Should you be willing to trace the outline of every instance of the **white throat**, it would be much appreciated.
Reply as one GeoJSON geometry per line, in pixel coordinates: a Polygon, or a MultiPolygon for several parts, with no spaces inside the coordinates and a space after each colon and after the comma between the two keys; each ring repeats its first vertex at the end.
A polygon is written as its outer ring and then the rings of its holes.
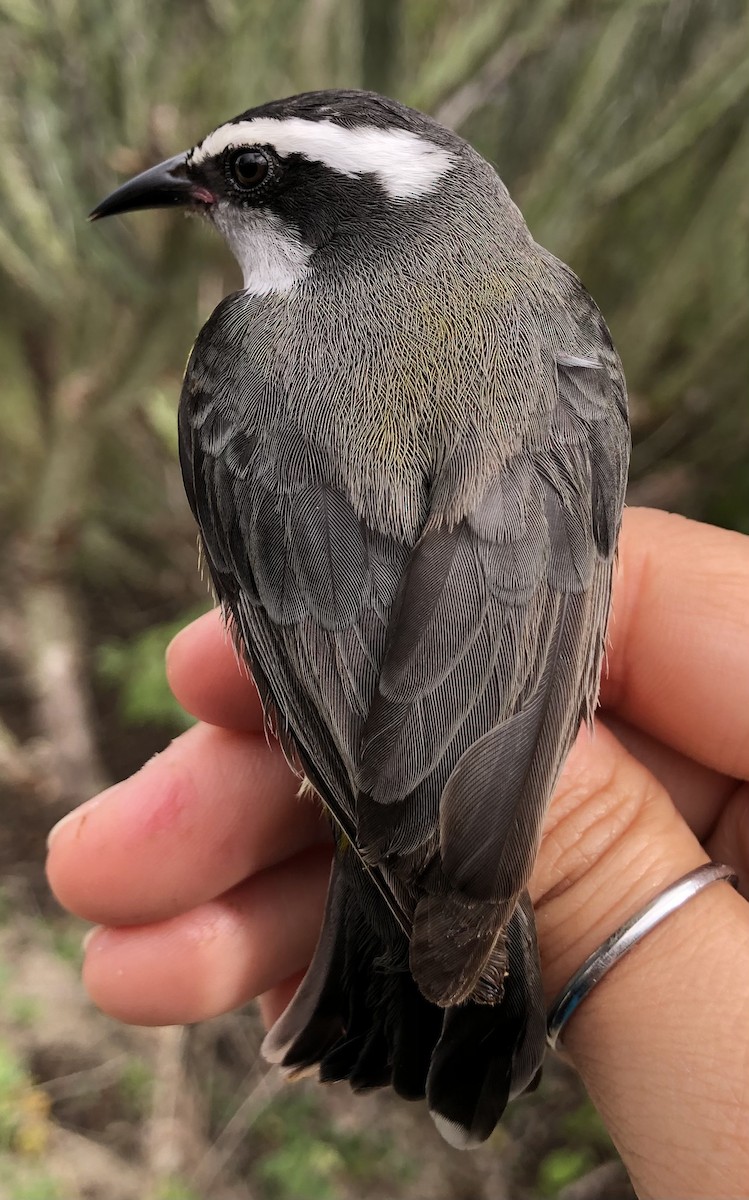
{"type": "Polygon", "coordinates": [[[306,276],[312,251],[277,215],[267,210],[260,209],[247,213],[241,223],[237,219],[237,215],[219,205],[213,215],[214,222],[225,238],[242,271],[244,288],[249,293],[257,296],[287,293],[306,276]]]}

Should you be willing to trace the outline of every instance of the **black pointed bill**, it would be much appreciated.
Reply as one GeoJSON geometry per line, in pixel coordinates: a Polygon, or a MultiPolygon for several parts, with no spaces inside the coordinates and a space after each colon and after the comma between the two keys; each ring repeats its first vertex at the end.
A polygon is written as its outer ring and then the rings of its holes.
{"type": "Polygon", "coordinates": [[[175,156],[139,174],[119,187],[95,207],[89,215],[90,221],[137,210],[186,205],[196,201],[208,202],[207,191],[188,176],[186,153],[175,156]]]}

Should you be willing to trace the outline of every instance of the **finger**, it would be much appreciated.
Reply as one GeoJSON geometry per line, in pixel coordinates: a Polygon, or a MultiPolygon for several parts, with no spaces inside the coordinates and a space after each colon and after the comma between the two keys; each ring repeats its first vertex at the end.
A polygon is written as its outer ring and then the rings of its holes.
{"type": "Polygon", "coordinates": [[[182,735],[138,773],[77,810],[52,832],[47,870],[52,890],[63,905],[88,920],[107,925],[130,925],[161,920],[195,907],[230,889],[248,875],[261,870],[329,836],[316,804],[297,798],[298,784],[276,746],[270,747],[262,736],[241,735],[199,724],[182,735]]]}
{"type": "Polygon", "coordinates": [[[602,685],[602,704],[609,710],[686,755],[723,774],[738,778],[749,778],[749,646],[746,596],[749,592],[749,539],[739,534],[704,525],[662,512],[632,509],[625,513],[609,634],[610,648],[602,685]]]}
{"type": "Polygon", "coordinates": [[[262,709],[257,691],[247,668],[240,660],[231,637],[227,631],[219,609],[213,609],[182,629],[168,646],[166,654],[166,671],[170,686],[179,703],[196,718],[218,726],[239,731],[260,732],[263,727],[262,709]]]}
{"type": "Polygon", "coordinates": [[[319,932],[330,869],[330,848],[318,847],[257,875],[225,895],[169,920],[143,927],[96,930],[86,947],[83,979],[94,1002],[107,1013],[129,1023],[151,1025],[186,1023],[207,1019],[241,1005],[307,966],[319,932]]]}
{"type": "Polygon", "coordinates": [[[703,843],[714,827],[726,802],[737,786],[735,781],[691,760],[670,747],[659,742],[643,731],[607,713],[599,719],[635,759],[641,763],[668,793],[673,803],[698,839],[703,843]]]}
{"type": "Polygon", "coordinates": [[[749,900],[749,785],[743,784],[736,788],[723,808],[713,831],[706,843],[706,850],[713,860],[733,867],[739,877],[739,890],[749,900]]]}

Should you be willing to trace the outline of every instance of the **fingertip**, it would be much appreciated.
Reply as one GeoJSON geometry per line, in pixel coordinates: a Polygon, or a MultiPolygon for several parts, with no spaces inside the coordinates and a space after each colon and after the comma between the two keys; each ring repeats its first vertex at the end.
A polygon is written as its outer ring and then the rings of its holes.
{"type": "Polygon", "coordinates": [[[124,1023],[148,1027],[191,1023],[213,1017],[243,1002],[245,996],[230,989],[233,977],[230,969],[222,970],[222,959],[230,959],[225,944],[232,934],[214,911],[219,905],[208,905],[187,917],[140,927],[95,927],[89,934],[82,970],[83,983],[93,1003],[109,1016],[124,1023]]]}
{"type": "Polygon", "coordinates": [[[189,624],[172,639],[166,650],[166,675],[171,690],[182,707],[196,719],[234,731],[251,732],[261,730],[263,723],[262,707],[248,667],[240,658],[219,609],[213,609],[189,624]]]}
{"type": "Polygon", "coordinates": [[[183,1024],[211,1018],[279,988],[276,981],[297,978],[311,956],[319,931],[330,868],[330,849],[317,846],[278,867],[251,878],[229,892],[176,917],[146,925],[96,928],[87,941],[82,980],[93,1002],[107,1014],[125,1022],[141,1025],[183,1024]]]}
{"type": "Polygon", "coordinates": [[[168,665],[173,654],[177,659],[183,645],[188,644],[196,638],[202,636],[204,632],[214,629],[221,624],[221,609],[215,606],[191,621],[177,632],[168,644],[165,653],[168,665]]]}
{"type": "Polygon", "coordinates": [[[116,809],[118,793],[122,790],[123,784],[117,783],[70,811],[50,829],[47,838],[47,851],[45,871],[50,890],[60,905],[86,919],[96,920],[96,914],[87,910],[92,895],[95,897],[100,878],[95,872],[91,882],[85,867],[90,862],[97,863],[111,842],[111,830],[110,813],[116,809]]]}
{"type": "Polygon", "coordinates": [[[170,994],[168,977],[158,978],[159,968],[164,958],[164,947],[159,946],[157,955],[149,944],[153,939],[150,930],[115,929],[99,925],[92,928],[83,940],[84,957],[81,974],[85,990],[97,1008],[108,1016],[124,1023],[145,1026],[155,1026],[176,1023],[170,1019],[173,1011],[179,1016],[179,1005],[170,994]],[[154,977],[160,986],[152,987],[154,977]]]}
{"type": "Polygon", "coordinates": [[[225,640],[225,630],[219,608],[213,608],[195,619],[178,631],[167,645],[165,652],[165,666],[167,678],[173,691],[175,682],[179,687],[182,679],[192,671],[196,657],[201,658],[221,651],[225,640]]]}
{"type": "Polygon", "coordinates": [[[66,813],[48,832],[46,843],[48,854],[52,851],[53,846],[64,829],[72,830],[73,825],[79,825],[86,820],[93,810],[107,794],[108,790],[92,798],[66,813]]]}

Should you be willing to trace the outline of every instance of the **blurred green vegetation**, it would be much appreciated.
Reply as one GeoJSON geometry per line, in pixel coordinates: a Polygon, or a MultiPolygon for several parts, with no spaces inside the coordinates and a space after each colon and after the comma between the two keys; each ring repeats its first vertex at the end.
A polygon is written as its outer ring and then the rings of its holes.
{"type": "Polygon", "coordinates": [[[26,1159],[38,1158],[44,1152],[49,1132],[49,1102],[44,1091],[35,1087],[24,1066],[12,1046],[0,1038],[0,1153],[18,1155],[26,1159]]]}
{"type": "MultiPolygon", "coordinates": [[[[578,271],[607,316],[628,374],[635,438],[631,498],[674,508],[749,532],[749,0],[190,0],[0,0],[0,374],[0,551],[0,795],[18,800],[27,827],[40,800],[67,805],[132,767],[186,723],[165,687],[163,649],[179,625],[211,603],[196,567],[195,531],[184,499],[176,453],[176,408],[181,373],[194,335],[220,298],[238,284],[237,270],[222,243],[198,223],[160,212],[90,228],[85,214],[119,179],[189,146],[220,121],[266,99],[318,86],[374,86],[434,113],[474,142],[497,166],[537,237],[578,271]]],[[[290,1103],[271,1107],[255,1128],[262,1149],[254,1169],[262,1196],[337,1197],[345,1175],[354,1192],[376,1191],[381,1170],[409,1173],[378,1140],[336,1131],[321,1109],[290,1103]]],[[[16,1200],[57,1200],[56,1183],[20,1159],[16,1148],[24,1128],[45,1129],[46,1117],[23,1107],[37,1094],[21,1057],[0,1042],[0,1191],[16,1200]]],[[[588,1108],[563,1121],[531,1173],[535,1195],[554,1195],[611,1152],[588,1108]]],[[[117,1085],[134,1118],[151,1102],[151,1065],[136,1059],[117,1085]]],[[[191,1190],[176,1177],[164,1183],[159,1200],[188,1200],[191,1190]]],[[[53,942],[57,954],[78,961],[80,950],[63,930],[53,942]]],[[[11,1014],[21,1030],[34,1022],[32,1003],[11,1014]]],[[[0,923],[9,907],[0,893],[0,923]]]]}
{"type": "Polygon", "coordinates": [[[134,1119],[142,1118],[147,1115],[152,1098],[154,1074],[152,1065],[143,1059],[132,1055],[123,1065],[117,1084],[121,1100],[134,1119]]]}
{"type": "Polygon", "coordinates": [[[0,1183],[6,1189],[5,1194],[9,1200],[70,1200],[70,1196],[64,1196],[55,1180],[45,1172],[31,1168],[14,1166],[7,1164],[0,1164],[0,1183]]]}
{"type": "Polygon", "coordinates": [[[267,1188],[268,1200],[296,1200],[303,1195],[306,1200],[337,1200],[343,1180],[357,1181],[362,1190],[371,1183],[387,1184],[389,1180],[398,1180],[400,1191],[415,1173],[414,1164],[404,1159],[383,1134],[343,1131],[334,1124],[314,1097],[287,1092],[282,1094],[263,1112],[255,1123],[254,1132],[264,1147],[255,1165],[254,1174],[267,1188]]]}
{"type": "Polygon", "coordinates": [[[555,1132],[559,1144],[549,1149],[539,1161],[536,1177],[536,1185],[540,1197],[555,1197],[569,1185],[584,1176],[598,1164],[611,1158],[614,1153],[614,1147],[599,1115],[590,1101],[585,1101],[577,1107],[565,1113],[559,1121],[555,1132]]]}

